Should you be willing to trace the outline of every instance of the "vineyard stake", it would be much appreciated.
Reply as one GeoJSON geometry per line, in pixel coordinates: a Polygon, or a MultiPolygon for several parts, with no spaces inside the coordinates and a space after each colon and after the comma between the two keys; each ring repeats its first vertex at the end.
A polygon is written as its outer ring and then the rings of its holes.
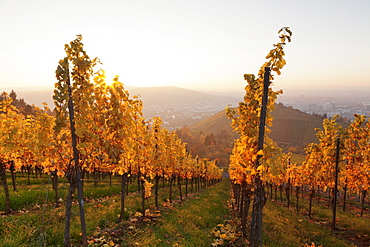
{"type": "Polygon", "coordinates": [[[79,166],[79,156],[77,146],[77,139],[75,131],[74,112],[73,102],[72,97],[72,91],[70,82],[69,71],[68,72],[68,76],[67,83],[69,96],[68,103],[69,112],[70,120],[70,124],[72,139],[72,143],[74,158],[76,174],[77,183],[78,197],[80,216],[82,234],[83,246],[87,246],[86,226],[85,219],[84,209],[83,192],[81,176],[81,172],[79,166]]]}
{"type": "Polygon", "coordinates": [[[332,226],[331,226],[334,231],[336,227],[336,211],[337,201],[338,183],[339,164],[340,140],[339,137],[338,139],[337,137],[336,144],[336,154],[335,173],[335,182],[334,186],[333,205],[333,213],[332,226]]]}
{"type": "MultiPolygon", "coordinates": [[[[250,237],[250,247],[256,247],[261,246],[261,239],[262,217],[262,208],[264,207],[266,199],[264,193],[264,191],[261,179],[258,173],[257,173],[254,179],[255,185],[254,198],[252,214],[252,219],[250,237]]],[[[263,150],[265,129],[266,119],[266,113],[268,97],[268,88],[270,84],[269,80],[270,76],[270,67],[265,67],[263,87],[262,103],[261,107],[259,128],[258,145],[257,151],[263,150]]],[[[263,155],[258,155],[255,167],[258,168],[260,164],[259,165],[259,160],[263,155]]]]}

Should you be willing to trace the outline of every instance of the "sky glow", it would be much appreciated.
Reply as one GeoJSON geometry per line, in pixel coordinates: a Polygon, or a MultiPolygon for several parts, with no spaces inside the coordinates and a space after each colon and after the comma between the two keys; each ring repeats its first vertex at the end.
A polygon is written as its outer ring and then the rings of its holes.
{"type": "Polygon", "coordinates": [[[64,45],[75,39],[78,34],[82,35],[85,49],[91,58],[99,57],[108,76],[112,78],[117,73],[123,83],[134,86],[178,86],[191,89],[213,91],[242,91],[244,87],[243,74],[248,73],[257,73],[273,44],[279,41],[277,32],[281,27],[289,26],[293,32],[292,41],[285,49],[287,64],[282,71],[282,75],[275,77],[274,88],[279,89],[321,89],[370,90],[369,68],[370,46],[370,0],[325,0],[297,1],[289,0],[276,1],[270,0],[232,0],[228,1],[210,0],[156,0],[119,1],[69,0],[61,1],[39,0],[22,1],[18,0],[0,0],[0,87],[53,86],[55,82],[55,70],[59,60],[65,56],[64,45]]]}

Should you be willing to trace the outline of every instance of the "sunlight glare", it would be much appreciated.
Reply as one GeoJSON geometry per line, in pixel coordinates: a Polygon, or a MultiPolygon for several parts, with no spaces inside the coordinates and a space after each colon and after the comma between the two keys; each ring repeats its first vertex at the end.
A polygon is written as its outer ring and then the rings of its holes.
{"type": "Polygon", "coordinates": [[[109,71],[105,71],[105,82],[107,86],[111,86],[114,82],[116,80],[114,80],[117,76],[118,78],[118,82],[119,80],[119,76],[113,73],[109,73],[109,71]]]}

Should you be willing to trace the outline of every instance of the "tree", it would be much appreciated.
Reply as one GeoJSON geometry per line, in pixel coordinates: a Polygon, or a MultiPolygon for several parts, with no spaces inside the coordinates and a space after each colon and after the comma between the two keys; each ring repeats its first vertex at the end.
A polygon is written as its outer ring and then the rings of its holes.
{"type": "MultiPolygon", "coordinates": [[[[292,33],[289,28],[285,27],[278,31],[281,42],[274,44],[274,47],[265,58],[269,60],[261,67],[257,77],[252,74],[245,74],[244,77],[247,82],[245,89],[246,93],[244,97],[244,102],[239,103],[238,109],[227,108],[227,116],[232,119],[232,126],[236,132],[241,136],[234,146],[235,151],[230,162],[236,162],[235,166],[243,166],[237,169],[234,165],[230,166],[241,171],[239,175],[235,172],[230,173],[232,179],[236,178],[245,189],[247,182],[253,181],[254,193],[254,204],[252,215],[252,225],[250,237],[250,242],[251,246],[261,246],[261,240],[262,210],[265,201],[263,189],[260,178],[262,171],[267,169],[265,165],[260,165],[259,161],[269,148],[262,152],[263,142],[268,137],[264,137],[265,128],[264,121],[268,126],[272,126],[272,119],[271,112],[278,94],[282,92],[276,92],[269,88],[269,81],[273,79],[273,75],[269,74],[270,69],[280,75],[280,70],[285,66],[286,62],[284,58],[284,46],[286,42],[290,42],[292,33]],[[236,157],[242,155],[244,159],[236,157]],[[263,115],[266,110],[266,116],[263,115]]],[[[264,143],[272,143],[270,140],[264,143]]],[[[246,193],[245,196],[249,195],[250,193],[246,193]]]]}
{"type": "Polygon", "coordinates": [[[74,158],[68,163],[66,171],[66,176],[70,184],[69,192],[66,203],[66,219],[64,245],[71,246],[70,237],[70,224],[72,204],[72,195],[77,186],[78,189],[80,212],[82,231],[83,245],[87,247],[87,241],[83,205],[83,200],[81,179],[81,175],[83,168],[83,162],[80,162],[81,157],[87,156],[87,151],[91,142],[94,137],[90,132],[90,130],[94,124],[92,116],[95,112],[92,112],[93,96],[93,88],[92,77],[95,75],[94,68],[98,62],[98,58],[91,60],[83,48],[82,37],[80,34],[77,38],[65,46],[66,57],[60,61],[56,71],[57,82],[55,86],[53,99],[56,107],[56,129],[60,130],[68,125],[71,130],[72,148],[74,158]]]}
{"type": "Polygon", "coordinates": [[[28,123],[28,122],[23,115],[19,113],[15,106],[12,105],[12,98],[8,97],[6,93],[3,95],[3,99],[0,103],[0,130],[1,128],[0,137],[0,177],[1,181],[5,194],[5,212],[10,213],[11,211],[9,190],[6,177],[6,171],[7,167],[11,164],[18,163],[17,160],[19,154],[22,154],[22,150],[20,149],[20,145],[23,141],[22,135],[28,123]]]}
{"type": "Polygon", "coordinates": [[[302,165],[302,177],[303,183],[307,185],[308,186],[310,190],[309,199],[309,209],[308,214],[309,218],[311,218],[312,212],[312,205],[313,199],[315,195],[315,188],[319,183],[319,177],[317,172],[317,168],[319,167],[321,159],[321,153],[319,149],[319,145],[316,143],[310,143],[306,148],[306,158],[302,165]]]}
{"type": "Polygon", "coordinates": [[[323,129],[316,128],[317,133],[316,134],[319,142],[318,146],[318,150],[321,154],[316,158],[320,158],[319,162],[320,166],[316,167],[316,171],[319,176],[318,182],[320,186],[326,190],[334,188],[335,165],[336,147],[336,140],[341,138],[343,134],[343,129],[341,125],[337,121],[338,116],[335,116],[330,119],[323,119],[323,129]]]}
{"type": "Polygon", "coordinates": [[[345,199],[348,188],[353,191],[360,190],[362,193],[361,200],[362,198],[362,205],[361,216],[363,216],[364,207],[366,195],[370,185],[369,170],[370,172],[369,161],[369,156],[370,128],[370,124],[365,115],[359,115],[355,114],[355,118],[351,124],[347,127],[346,132],[346,137],[344,140],[344,149],[345,169],[342,169],[343,172],[342,181],[345,184],[344,189],[344,201],[343,210],[345,210],[345,199]]]}
{"type": "Polygon", "coordinates": [[[158,210],[159,207],[158,202],[158,198],[159,182],[160,178],[165,176],[165,167],[164,163],[166,162],[165,151],[166,146],[165,145],[165,136],[168,135],[168,131],[165,131],[162,127],[163,122],[162,121],[159,117],[156,117],[152,119],[152,124],[151,133],[153,155],[152,159],[153,165],[155,169],[154,170],[155,175],[154,179],[155,185],[154,183],[155,189],[155,205],[158,210]]]}

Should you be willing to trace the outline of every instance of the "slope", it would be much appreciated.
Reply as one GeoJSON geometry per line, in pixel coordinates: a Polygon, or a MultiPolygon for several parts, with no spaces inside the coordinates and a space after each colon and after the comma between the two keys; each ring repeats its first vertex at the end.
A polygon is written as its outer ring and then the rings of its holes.
{"type": "MultiPolygon", "coordinates": [[[[315,135],[316,131],[313,129],[322,127],[323,116],[317,115],[311,115],[292,108],[286,107],[281,104],[278,104],[272,114],[274,118],[270,136],[273,140],[279,143],[289,144],[289,146],[305,145],[306,144],[317,140],[315,135]]],[[[232,132],[232,128],[230,127],[231,121],[225,114],[223,111],[216,114],[211,117],[189,126],[193,130],[198,131],[202,131],[206,133],[218,133],[223,130],[230,132],[232,132]]]]}

